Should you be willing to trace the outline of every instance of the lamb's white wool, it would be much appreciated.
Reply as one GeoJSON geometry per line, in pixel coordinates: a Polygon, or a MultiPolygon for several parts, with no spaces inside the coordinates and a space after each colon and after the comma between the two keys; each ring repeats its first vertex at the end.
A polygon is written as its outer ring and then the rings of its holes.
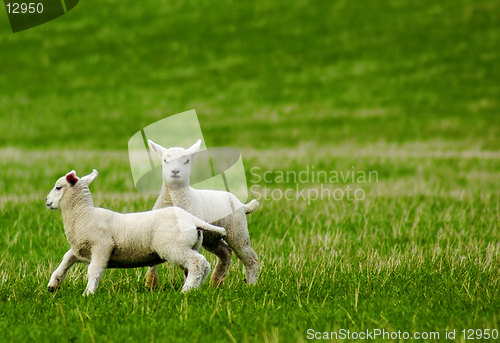
{"type": "MultiPolygon", "coordinates": [[[[219,237],[207,233],[203,239],[203,247],[218,256],[219,260],[211,279],[213,283],[218,284],[222,282],[231,261],[232,249],[244,264],[246,271],[246,279],[249,284],[256,283],[258,276],[258,258],[251,246],[245,214],[253,212],[258,207],[258,201],[254,200],[247,204],[243,204],[230,192],[211,190],[198,190],[190,187],[191,164],[193,155],[200,150],[201,140],[199,140],[187,149],[176,147],[167,149],[148,139],[149,147],[162,160],[162,170],[163,184],[159,197],[154,205],[154,209],[170,206],[179,206],[202,220],[225,228],[227,232],[226,242],[219,237]]],[[[146,284],[151,287],[157,282],[157,268],[153,267],[148,271],[146,284]]]]}
{"type": "Polygon", "coordinates": [[[123,214],[95,207],[88,186],[98,174],[95,170],[90,174],[79,179],[73,170],[65,176],[58,179],[53,189],[46,198],[46,206],[51,209],[61,209],[66,236],[71,246],[64,256],[62,262],[53,273],[48,285],[49,292],[59,288],[68,269],[76,262],[88,262],[88,283],[84,295],[95,293],[99,279],[106,268],[124,268],[156,265],[168,260],[189,272],[182,289],[183,292],[199,287],[210,272],[210,266],[205,257],[197,252],[203,236],[200,231],[208,232],[218,237],[225,234],[225,230],[200,220],[179,207],[171,207],[154,211],[123,214]]]}

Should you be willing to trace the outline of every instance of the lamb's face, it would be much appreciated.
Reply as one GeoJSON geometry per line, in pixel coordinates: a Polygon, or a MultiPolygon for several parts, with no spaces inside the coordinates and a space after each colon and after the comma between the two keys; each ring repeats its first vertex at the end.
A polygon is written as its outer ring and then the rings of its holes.
{"type": "Polygon", "coordinates": [[[177,185],[181,186],[188,185],[191,173],[191,164],[193,155],[199,151],[201,144],[201,140],[199,140],[190,147],[186,149],[178,147],[175,147],[167,149],[157,144],[150,140],[147,140],[152,151],[161,159],[162,165],[162,173],[163,181],[168,184],[173,186],[177,185]]]}
{"type": "Polygon", "coordinates": [[[50,209],[59,209],[61,201],[66,193],[70,192],[76,187],[74,187],[78,182],[79,186],[82,183],[87,186],[96,178],[98,174],[97,170],[94,169],[93,172],[81,178],[77,178],[75,170],[71,171],[62,177],[57,180],[54,187],[51,191],[46,198],[46,206],[50,209]]]}
{"type": "MultiPolygon", "coordinates": [[[[67,179],[65,175],[57,180],[54,187],[51,191],[46,198],[46,206],[50,209],[58,209],[61,200],[64,196],[64,195],[68,190],[71,185],[67,179]]],[[[76,174],[75,177],[76,179],[76,174]]]]}
{"type": "Polygon", "coordinates": [[[182,185],[189,184],[189,181],[191,173],[191,166],[192,156],[186,149],[180,148],[171,148],[165,150],[162,155],[162,172],[163,180],[169,184],[177,184],[182,185]]]}

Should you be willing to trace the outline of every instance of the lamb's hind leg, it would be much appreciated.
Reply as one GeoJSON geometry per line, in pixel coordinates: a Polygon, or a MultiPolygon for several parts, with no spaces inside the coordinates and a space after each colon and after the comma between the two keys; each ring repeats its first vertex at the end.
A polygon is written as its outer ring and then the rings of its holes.
{"type": "Polygon", "coordinates": [[[53,291],[58,289],[62,283],[66,274],[69,269],[78,259],[74,254],[72,248],[65,253],[62,261],[56,269],[52,274],[49,282],[47,287],[49,292],[53,292],[53,291]]]}
{"type": "Polygon", "coordinates": [[[158,274],[158,265],[155,265],[151,267],[150,266],[146,274],[146,278],[145,287],[152,290],[158,287],[158,283],[159,279],[158,274]]]}
{"type": "Polygon", "coordinates": [[[244,264],[246,273],[246,282],[249,284],[254,284],[257,282],[259,269],[258,264],[258,259],[257,255],[250,245],[250,240],[246,223],[246,219],[239,223],[237,221],[232,229],[228,231],[226,238],[231,248],[242,262],[244,264]]]}
{"type": "Polygon", "coordinates": [[[210,272],[210,265],[204,256],[199,253],[192,250],[186,251],[186,258],[183,264],[185,269],[187,269],[188,273],[183,286],[182,292],[186,292],[192,289],[198,288],[208,276],[210,272]]]}
{"type": "Polygon", "coordinates": [[[215,269],[212,275],[210,282],[215,285],[218,286],[224,281],[228,268],[231,262],[232,251],[225,241],[220,239],[214,243],[208,244],[204,244],[203,247],[208,251],[214,254],[218,257],[218,261],[215,269]]]}
{"type": "Polygon", "coordinates": [[[257,255],[250,245],[249,242],[248,244],[234,249],[235,253],[245,266],[246,276],[246,282],[249,284],[253,284],[257,283],[259,270],[258,265],[258,259],[257,255]]]}
{"type": "Polygon", "coordinates": [[[158,255],[162,258],[174,264],[179,266],[188,272],[184,284],[182,288],[182,292],[186,292],[192,289],[195,289],[199,287],[209,274],[210,270],[210,265],[204,256],[188,247],[182,248],[181,246],[174,249],[171,247],[167,248],[161,247],[158,251],[158,255]]]}

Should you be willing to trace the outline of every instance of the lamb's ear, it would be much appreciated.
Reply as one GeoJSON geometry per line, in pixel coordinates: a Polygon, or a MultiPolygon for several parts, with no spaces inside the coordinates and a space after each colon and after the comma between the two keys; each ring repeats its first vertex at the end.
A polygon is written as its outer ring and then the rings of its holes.
{"type": "Polygon", "coordinates": [[[98,175],[98,171],[95,169],[93,169],[93,172],[87,175],[82,177],[81,180],[83,181],[89,185],[98,175]]]}
{"type": "Polygon", "coordinates": [[[187,150],[189,154],[193,154],[199,151],[201,144],[201,139],[198,139],[192,146],[187,149],[187,150]]]}
{"type": "Polygon", "coordinates": [[[153,142],[153,141],[148,139],[148,144],[152,152],[153,151],[161,160],[163,153],[166,149],[158,144],[153,142]]]}
{"type": "Polygon", "coordinates": [[[72,186],[74,186],[79,180],[77,176],[76,177],[76,172],[73,170],[66,174],[66,179],[68,183],[72,186]]]}

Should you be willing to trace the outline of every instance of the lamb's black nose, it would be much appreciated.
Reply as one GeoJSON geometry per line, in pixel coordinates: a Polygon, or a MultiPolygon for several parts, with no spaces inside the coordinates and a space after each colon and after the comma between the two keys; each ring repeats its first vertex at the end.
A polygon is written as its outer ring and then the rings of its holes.
{"type": "Polygon", "coordinates": [[[174,174],[177,174],[181,171],[177,169],[173,169],[175,170],[172,170],[173,175],[174,174]]]}

